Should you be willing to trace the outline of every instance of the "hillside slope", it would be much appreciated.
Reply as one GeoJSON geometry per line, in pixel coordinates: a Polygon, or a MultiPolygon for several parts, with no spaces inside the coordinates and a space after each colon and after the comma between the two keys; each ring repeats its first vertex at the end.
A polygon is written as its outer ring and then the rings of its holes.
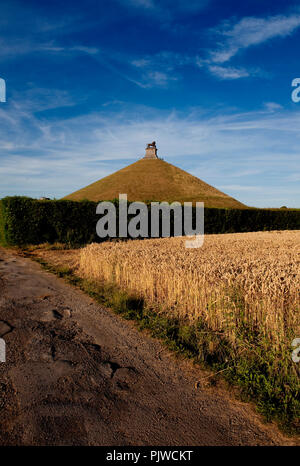
{"type": "Polygon", "coordinates": [[[207,207],[212,207],[245,208],[246,206],[233,198],[225,194],[201,180],[177,167],[159,159],[142,159],[136,162],[65,197],[64,199],[75,200],[81,200],[86,199],[94,201],[118,199],[119,194],[126,193],[129,201],[165,201],[170,202],[177,201],[181,202],[190,201],[194,202],[199,201],[203,201],[207,207]]]}

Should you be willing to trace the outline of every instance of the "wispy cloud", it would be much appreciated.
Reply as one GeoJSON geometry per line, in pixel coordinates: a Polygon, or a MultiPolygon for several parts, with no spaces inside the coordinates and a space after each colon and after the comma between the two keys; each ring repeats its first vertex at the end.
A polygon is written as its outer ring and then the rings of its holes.
{"type": "Polygon", "coordinates": [[[283,38],[292,34],[300,25],[300,15],[294,14],[287,16],[281,15],[264,18],[252,17],[245,17],[236,22],[227,20],[218,26],[210,30],[211,35],[217,42],[217,47],[208,51],[207,57],[203,58],[197,58],[196,62],[199,67],[207,69],[211,74],[222,80],[229,80],[255,76],[267,76],[265,73],[257,69],[246,69],[242,67],[231,66],[227,63],[241,51],[253,46],[262,44],[272,39],[279,38],[283,38]]]}
{"type": "Polygon", "coordinates": [[[0,38],[0,59],[12,59],[17,58],[21,55],[25,55],[35,53],[41,53],[64,54],[74,55],[83,54],[95,55],[100,52],[97,47],[93,47],[81,45],[66,46],[62,46],[53,42],[45,43],[38,43],[34,41],[17,39],[4,40],[3,38],[0,38]]]}
{"type": "Polygon", "coordinates": [[[44,44],[46,45],[41,45],[36,48],[37,51],[46,51],[56,53],[64,52],[65,53],[83,53],[87,54],[94,55],[99,53],[99,48],[80,45],[72,46],[68,47],[64,46],[56,46],[52,44],[44,44]]]}
{"type": "Polygon", "coordinates": [[[180,78],[176,70],[181,67],[189,63],[193,63],[194,58],[180,54],[167,51],[163,51],[151,56],[147,56],[132,60],[130,64],[142,73],[140,80],[133,81],[141,87],[148,88],[155,86],[162,87],[166,87],[171,83],[178,80],[180,78]]]}
{"type": "MultiPolygon", "coordinates": [[[[180,67],[188,65],[193,65],[205,70],[217,78],[223,80],[232,80],[256,76],[265,77],[268,75],[257,68],[234,66],[227,65],[238,53],[250,47],[257,46],[273,39],[283,38],[292,35],[300,25],[300,14],[296,14],[271,16],[267,17],[245,17],[238,20],[228,20],[224,21],[219,25],[209,30],[209,35],[213,40],[216,45],[197,55],[191,55],[167,51],[158,53],[151,56],[139,57],[132,61],[132,65],[141,69],[154,69],[166,74],[172,74],[180,67]]],[[[205,5],[205,2],[185,2],[176,2],[174,8],[190,11],[197,7],[202,9],[205,5]]],[[[160,6],[153,0],[132,0],[132,4],[136,6],[143,6],[149,8],[156,9],[160,6]]],[[[162,7],[168,6],[168,1],[161,2],[162,7]]]]}
{"type": "Polygon", "coordinates": [[[266,102],[264,105],[265,109],[270,112],[275,112],[282,109],[282,105],[279,104],[275,102],[266,102]]]}
{"type": "Polygon", "coordinates": [[[134,81],[137,85],[143,88],[162,87],[168,87],[169,84],[173,81],[177,81],[179,77],[169,75],[169,74],[163,72],[157,71],[147,71],[149,72],[143,74],[140,81],[134,81]]]}
{"type": "Polygon", "coordinates": [[[147,71],[143,76],[143,81],[136,83],[146,88],[156,85],[162,85],[166,87],[167,83],[180,79],[179,70],[188,65],[204,69],[217,78],[224,80],[230,80],[242,78],[257,74],[256,70],[249,71],[244,68],[216,65],[208,59],[201,59],[198,55],[194,56],[187,55],[165,51],[159,53],[152,56],[148,56],[130,61],[131,63],[136,69],[147,71]],[[156,73],[157,79],[153,79],[156,73]],[[159,79],[160,74],[163,79],[159,79]],[[159,70],[155,72],[151,70],[159,70]]]}
{"type": "Polygon", "coordinates": [[[186,54],[178,53],[170,51],[163,51],[163,50],[158,53],[153,55],[150,55],[137,59],[131,61],[131,64],[139,68],[152,68],[159,69],[164,68],[165,70],[172,71],[176,68],[190,64],[194,64],[198,57],[190,56],[186,54]]]}
{"type": "Polygon", "coordinates": [[[295,14],[287,16],[281,15],[264,18],[252,17],[245,17],[235,23],[227,21],[220,27],[211,30],[220,40],[219,46],[210,52],[210,58],[212,62],[219,63],[223,63],[227,62],[241,50],[253,46],[261,44],[271,39],[278,38],[282,38],[292,34],[300,25],[300,14],[295,14]]]}
{"type": "MultiPolygon", "coordinates": [[[[121,75],[126,79],[145,89],[156,87],[166,88],[171,84],[181,79],[181,72],[183,67],[190,66],[201,68],[216,78],[222,80],[232,80],[264,75],[259,69],[229,64],[230,60],[240,51],[254,45],[258,45],[272,39],[291,35],[300,25],[300,14],[271,16],[266,18],[246,17],[236,21],[228,20],[210,30],[210,36],[218,46],[204,50],[199,54],[178,53],[174,51],[162,51],[156,54],[139,57],[129,60],[136,71],[136,75],[120,70],[118,66],[114,66],[113,61],[119,62],[123,65],[128,62],[128,57],[120,57],[120,53],[106,52],[97,46],[81,44],[65,45],[60,39],[37,42],[35,36],[30,37],[26,40],[15,37],[6,40],[0,37],[0,60],[17,58],[21,55],[41,53],[56,55],[74,56],[85,54],[99,60],[102,64],[121,75]]],[[[155,10],[156,14],[162,10],[177,12],[183,11],[190,12],[203,9],[209,3],[205,0],[201,1],[166,0],[162,1],[152,0],[130,0],[130,5],[135,8],[141,8],[149,10],[155,10]]],[[[118,0],[124,3],[126,0],[118,0]]]]}
{"type": "Polygon", "coordinates": [[[138,8],[142,8],[146,10],[149,10],[157,14],[161,13],[162,11],[169,12],[170,16],[173,16],[179,13],[194,13],[202,10],[211,2],[208,0],[150,0],[118,0],[122,3],[131,6],[138,8]]]}
{"type": "Polygon", "coordinates": [[[202,111],[184,115],[176,112],[154,111],[145,107],[128,109],[126,105],[118,104],[117,111],[109,111],[107,106],[102,111],[72,118],[47,121],[38,117],[37,108],[43,108],[41,96],[37,95],[33,111],[20,101],[0,108],[0,196],[17,193],[38,196],[42,194],[60,197],[94,181],[143,156],[145,144],[153,139],[158,141],[159,154],[167,160],[193,173],[208,182],[250,205],[265,206],[287,205],[300,207],[300,191],[297,178],[292,176],[299,171],[300,123],[300,113],[281,111],[274,113],[263,110],[249,113],[228,113],[212,116],[202,111]]]}
{"type": "Polygon", "coordinates": [[[209,65],[208,68],[211,73],[216,76],[222,79],[237,79],[250,76],[249,75],[249,73],[246,69],[242,68],[226,67],[215,65],[209,65]]]}

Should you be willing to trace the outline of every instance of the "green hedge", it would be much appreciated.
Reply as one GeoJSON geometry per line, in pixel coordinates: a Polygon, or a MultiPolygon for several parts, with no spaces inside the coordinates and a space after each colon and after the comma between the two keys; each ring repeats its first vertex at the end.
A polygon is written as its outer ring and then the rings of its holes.
{"type": "MultiPolygon", "coordinates": [[[[30,244],[38,244],[46,242],[52,243],[57,242],[68,244],[73,246],[102,241],[96,234],[96,223],[100,217],[96,213],[97,202],[85,201],[69,201],[65,200],[51,201],[42,201],[25,197],[7,197],[0,200],[0,244],[7,246],[14,246],[30,244]]],[[[300,210],[276,209],[227,209],[205,208],[205,233],[224,233],[271,230],[300,229],[300,210]]],[[[118,207],[118,199],[113,203],[118,207]]]]}
{"type": "Polygon", "coordinates": [[[85,201],[81,202],[67,201],[41,201],[24,197],[6,197],[0,201],[0,244],[12,246],[30,244],[38,244],[46,242],[52,243],[59,242],[74,245],[86,244],[97,240],[95,228],[96,220],[96,203],[85,201]]]}

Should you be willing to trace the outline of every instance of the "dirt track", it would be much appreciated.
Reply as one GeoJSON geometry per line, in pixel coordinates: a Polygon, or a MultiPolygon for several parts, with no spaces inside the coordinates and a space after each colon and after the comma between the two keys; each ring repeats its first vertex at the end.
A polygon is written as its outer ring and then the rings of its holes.
{"type": "Polygon", "coordinates": [[[56,277],[42,270],[38,264],[0,248],[0,335],[5,339],[7,348],[7,363],[0,363],[0,445],[267,445],[294,444],[291,440],[284,439],[274,426],[263,424],[250,405],[233,400],[225,389],[203,386],[195,390],[195,381],[206,375],[186,361],[177,360],[157,341],[136,330],[133,325],[96,304],[93,300],[56,277]]]}

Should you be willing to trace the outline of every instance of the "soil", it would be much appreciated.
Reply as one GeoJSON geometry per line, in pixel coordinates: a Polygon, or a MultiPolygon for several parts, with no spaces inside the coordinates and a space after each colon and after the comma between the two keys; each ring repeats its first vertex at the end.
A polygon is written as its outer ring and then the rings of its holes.
{"type": "Polygon", "coordinates": [[[139,332],[134,325],[100,306],[84,293],[44,270],[36,263],[13,252],[0,248],[0,336],[6,341],[6,362],[0,363],[0,445],[186,445],[289,445],[298,444],[297,439],[285,438],[273,424],[264,424],[252,405],[238,401],[222,386],[213,387],[206,383],[196,382],[207,377],[207,373],[183,358],[177,358],[157,341],[144,332],[139,332]]]}

